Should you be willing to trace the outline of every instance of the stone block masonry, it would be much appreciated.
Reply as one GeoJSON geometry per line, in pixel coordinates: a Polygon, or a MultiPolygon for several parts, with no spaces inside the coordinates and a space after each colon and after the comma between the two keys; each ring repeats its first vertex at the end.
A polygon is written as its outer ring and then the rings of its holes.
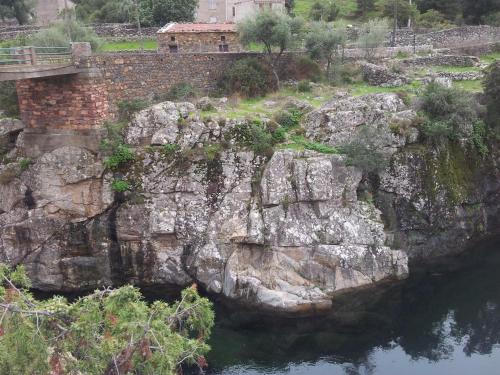
{"type": "Polygon", "coordinates": [[[28,128],[37,129],[60,129],[81,130],[98,129],[109,115],[108,96],[105,84],[87,76],[71,75],[50,78],[22,80],[17,82],[17,89],[21,118],[28,128]]]}
{"type": "MultiPolygon", "coordinates": [[[[123,53],[83,56],[77,63],[82,69],[81,73],[40,79],[26,79],[17,82],[17,91],[22,119],[29,129],[64,129],[76,131],[99,129],[106,120],[117,120],[118,103],[138,99],[154,101],[163,99],[172,87],[181,83],[191,84],[198,92],[207,93],[216,89],[220,80],[229,67],[236,61],[248,57],[262,58],[262,54],[250,53],[163,54],[155,53],[123,53]]],[[[288,68],[292,65],[293,55],[284,55],[284,68],[288,68]]]]}

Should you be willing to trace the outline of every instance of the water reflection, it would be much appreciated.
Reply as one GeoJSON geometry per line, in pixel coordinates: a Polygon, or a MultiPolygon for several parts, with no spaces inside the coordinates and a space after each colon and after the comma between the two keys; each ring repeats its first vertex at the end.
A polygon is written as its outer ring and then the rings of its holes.
{"type": "Polygon", "coordinates": [[[364,322],[347,328],[313,318],[290,326],[280,323],[237,327],[227,326],[223,313],[219,313],[219,322],[212,339],[212,351],[209,356],[210,374],[333,374],[362,375],[421,374],[500,374],[500,251],[495,251],[495,245],[476,252],[476,257],[465,260],[471,266],[452,273],[415,276],[371,309],[364,322]],[[474,262],[475,258],[484,260],[480,263],[474,262]]]}

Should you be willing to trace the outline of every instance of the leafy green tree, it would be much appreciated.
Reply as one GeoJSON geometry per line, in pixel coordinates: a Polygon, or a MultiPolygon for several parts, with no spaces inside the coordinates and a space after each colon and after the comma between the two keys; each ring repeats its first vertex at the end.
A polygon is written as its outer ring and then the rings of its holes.
{"type": "Polygon", "coordinates": [[[331,75],[331,67],[335,60],[338,60],[339,56],[339,47],[345,46],[347,36],[344,29],[337,29],[333,27],[333,25],[323,22],[317,22],[312,25],[310,30],[306,37],[306,48],[313,59],[321,59],[327,62],[326,74],[329,79],[331,75]]]}
{"type": "Polygon", "coordinates": [[[311,20],[318,21],[325,21],[330,22],[334,21],[337,17],[340,11],[339,7],[336,4],[334,0],[316,0],[312,5],[310,10],[309,17],[311,20]]]}
{"type": "Polygon", "coordinates": [[[419,13],[417,8],[415,4],[411,3],[407,0],[379,0],[378,7],[380,11],[382,16],[393,20],[397,11],[397,19],[398,26],[406,26],[409,20],[415,20],[419,13]],[[397,1],[397,10],[395,4],[397,1]]]}
{"type": "Polygon", "coordinates": [[[357,6],[358,14],[363,15],[361,16],[366,16],[368,12],[373,11],[375,8],[375,0],[357,0],[357,6]]]}
{"type": "Polygon", "coordinates": [[[41,47],[57,47],[66,46],[73,42],[89,42],[94,50],[98,49],[101,43],[101,41],[91,29],[86,27],[75,21],[67,19],[69,20],[57,22],[47,29],[41,30],[31,38],[30,43],[33,45],[41,47]]]}
{"type": "Polygon", "coordinates": [[[488,15],[493,14],[500,11],[500,0],[463,0],[463,15],[465,20],[469,23],[476,24],[480,24],[488,15]]]}
{"type": "Polygon", "coordinates": [[[376,49],[383,45],[386,39],[389,29],[387,20],[383,19],[373,19],[361,25],[357,42],[357,45],[365,50],[365,59],[371,60],[374,56],[376,49]]]}
{"type": "Polygon", "coordinates": [[[420,14],[418,18],[416,24],[417,22],[418,27],[429,29],[433,29],[440,30],[452,27],[454,25],[449,22],[443,14],[438,11],[433,9],[429,9],[424,13],[420,14]]]}
{"type": "Polygon", "coordinates": [[[417,0],[416,2],[418,10],[423,13],[430,10],[434,10],[439,12],[445,16],[449,20],[455,20],[462,12],[462,8],[461,4],[462,0],[417,0]]]}
{"type": "Polygon", "coordinates": [[[170,305],[160,300],[148,305],[137,289],[129,285],[118,289],[103,289],[69,303],[64,297],[55,297],[41,301],[35,299],[29,292],[30,282],[21,266],[12,271],[1,264],[0,275],[2,282],[0,289],[0,373],[24,375],[67,374],[109,375],[128,374],[175,374],[182,364],[206,366],[204,355],[209,349],[205,341],[209,337],[214,319],[211,302],[199,296],[194,286],[183,291],[180,300],[170,305]]]}
{"type": "Polygon", "coordinates": [[[147,26],[162,26],[169,22],[190,22],[194,20],[194,14],[198,4],[198,0],[75,0],[76,4],[76,12],[78,19],[88,22],[126,22],[137,23],[137,11],[139,15],[140,24],[147,26]]]}
{"type": "Polygon", "coordinates": [[[303,20],[296,17],[294,18],[279,12],[267,11],[263,11],[257,13],[252,17],[246,19],[238,25],[241,43],[246,46],[253,43],[263,44],[266,58],[275,78],[278,90],[280,86],[279,70],[281,59],[285,51],[298,44],[301,40],[301,36],[303,28],[303,20]]]}
{"type": "Polygon", "coordinates": [[[29,22],[34,15],[35,0],[0,0],[0,18],[3,20],[10,18],[15,18],[21,25],[29,22]]]}
{"type": "Polygon", "coordinates": [[[486,102],[487,112],[486,121],[489,126],[496,129],[500,128],[500,62],[497,61],[488,67],[487,72],[485,79],[483,83],[486,102]]]}

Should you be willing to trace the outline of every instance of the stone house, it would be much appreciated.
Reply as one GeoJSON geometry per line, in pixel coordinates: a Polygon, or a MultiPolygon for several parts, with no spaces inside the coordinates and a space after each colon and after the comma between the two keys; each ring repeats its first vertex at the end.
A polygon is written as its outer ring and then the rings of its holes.
{"type": "Polygon", "coordinates": [[[229,52],[237,52],[241,51],[236,25],[232,23],[169,23],[157,32],[158,47],[160,52],[169,53],[184,53],[229,52]]]}
{"type": "Polygon", "coordinates": [[[270,9],[278,11],[285,11],[285,0],[199,0],[199,4],[195,18],[196,22],[205,23],[214,23],[237,22],[255,13],[256,11],[264,9],[270,9]]]}

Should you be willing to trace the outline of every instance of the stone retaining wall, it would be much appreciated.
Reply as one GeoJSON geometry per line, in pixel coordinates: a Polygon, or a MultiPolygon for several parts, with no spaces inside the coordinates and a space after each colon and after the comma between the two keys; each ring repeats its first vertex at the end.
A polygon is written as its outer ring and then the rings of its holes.
{"type": "Polygon", "coordinates": [[[415,57],[401,60],[401,64],[408,66],[459,66],[466,67],[477,66],[481,63],[478,58],[474,56],[448,55],[433,55],[427,56],[415,57]]]}
{"type": "MultiPolygon", "coordinates": [[[[106,118],[112,119],[116,118],[119,103],[126,100],[141,99],[157,100],[165,96],[174,85],[181,83],[188,83],[201,92],[215,90],[223,74],[235,61],[248,57],[262,58],[262,54],[252,53],[165,54],[155,53],[119,53],[117,54],[103,54],[82,58],[78,64],[87,71],[71,76],[23,80],[18,82],[18,94],[22,119],[29,128],[43,128],[80,130],[99,128],[106,118]]],[[[291,70],[294,54],[286,54],[283,58],[283,71],[291,70]]]]}
{"type": "MultiPolygon", "coordinates": [[[[135,24],[95,24],[89,26],[95,31],[98,36],[113,40],[135,40],[140,39],[140,35],[135,24]]],[[[47,28],[47,26],[23,25],[18,25],[14,26],[8,26],[0,27],[0,40],[11,40],[20,37],[28,37],[36,33],[40,30],[47,28]]],[[[148,27],[146,28],[142,28],[141,32],[143,38],[156,38],[156,33],[159,28],[157,27],[148,27]]]]}
{"type": "Polygon", "coordinates": [[[430,32],[422,34],[416,34],[410,30],[398,30],[396,37],[396,45],[413,45],[415,40],[416,45],[422,45],[424,44],[431,45],[436,48],[442,48],[461,47],[479,45],[500,42],[500,27],[495,27],[484,25],[480,26],[467,26],[438,31],[430,32]]]}

